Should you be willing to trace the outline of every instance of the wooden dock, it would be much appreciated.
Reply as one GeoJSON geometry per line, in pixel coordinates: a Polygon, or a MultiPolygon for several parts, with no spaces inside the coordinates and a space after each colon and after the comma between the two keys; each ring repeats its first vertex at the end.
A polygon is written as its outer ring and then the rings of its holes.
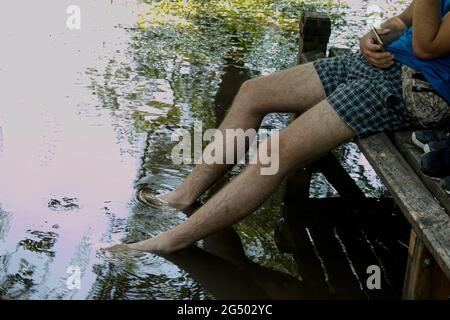
{"type": "MultiPolygon", "coordinates": [[[[423,175],[420,170],[420,151],[410,142],[411,132],[405,131],[389,135],[384,133],[377,134],[363,139],[355,139],[355,141],[388,190],[392,198],[410,224],[410,235],[406,270],[404,270],[402,299],[450,299],[450,198],[439,186],[436,181],[423,175]]],[[[312,172],[322,172],[339,194],[341,203],[345,203],[349,206],[359,206],[366,209],[376,206],[373,199],[367,199],[333,154],[329,153],[308,168],[300,168],[287,179],[286,203],[294,203],[303,208],[296,215],[308,214],[308,211],[318,210],[323,201],[337,201],[329,199],[319,199],[313,200],[309,198],[309,189],[312,172]]],[[[300,25],[299,63],[310,62],[326,56],[328,40],[331,33],[331,22],[327,15],[314,12],[307,12],[302,17],[300,25]]],[[[308,249],[298,247],[302,240],[299,234],[298,216],[294,217],[290,209],[283,212],[284,217],[280,223],[278,233],[279,245],[283,250],[291,252],[298,258],[300,266],[308,263],[308,249]]],[[[330,48],[329,56],[347,54],[351,50],[330,48]]],[[[340,263],[340,257],[329,258],[329,264],[340,263]]],[[[340,284],[345,287],[345,280],[340,284]]],[[[315,256],[310,251],[310,257],[315,256]]]]}

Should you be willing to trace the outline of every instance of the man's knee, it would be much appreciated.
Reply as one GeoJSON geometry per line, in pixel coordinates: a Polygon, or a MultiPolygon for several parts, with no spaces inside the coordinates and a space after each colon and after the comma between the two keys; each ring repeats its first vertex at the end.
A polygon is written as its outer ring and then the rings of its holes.
{"type": "Polygon", "coordinates": [[[261,97],[262,97],[263,93],[258,79],[251,79],[244,82],[241,86],[236,97],[237,106],[242,109],[252,114],[259,115],[264,115],[265,113],[263,109],[263,105],[261,97]]]}

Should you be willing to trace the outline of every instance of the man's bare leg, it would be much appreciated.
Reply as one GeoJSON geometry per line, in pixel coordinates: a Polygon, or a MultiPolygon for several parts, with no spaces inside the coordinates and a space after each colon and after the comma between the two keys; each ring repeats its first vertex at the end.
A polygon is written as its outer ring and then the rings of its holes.
{"type": "MultiPolygon", "coordinates": [[[[326,100],[324,100],[306,112],[294,121],[285,129],[279,133],[279,150],[269,150],[273,152],[279,152],[279,171],[273,175],[261,175],[260,170],[262,166],[258,163],[248,165],[246,169],[217,193],[190,217],[185,221],[176,227],[160,234],[153,238],[133,244],[127,245],[128,248],[159,253],[166,253],[186,247],[203,238],[243,219],[254,211],[271,195],[287,173],[297,165],[336,147],[354,136],[354,131],[343,122],[326,100]]],[[[266,148],[268,144],[262,144],[260,148],[266,148]]]]}
{"type": "MultiPolygon", "coordinates": [[[[236,96],[230,110],[218,129],[224,134],[226,129],[234,129],[239,128],[245,131],[251,128],[258,129],[264,116],[271,112],[279,112],[302,113],[325,98],[325,93],[319,77],[312,64],[304,64],[266,76],[247,81],[243,85],[236,96]]],[[[163,198],[172,206],[179,209],[184,209],[188,207],[205,191],[213,184],[227,171],[233,166],[229,164],[198,164],[177,189],[164,195],[163,198]]],[[[223,145],[225,151],[227,146],[223,145]]]]}

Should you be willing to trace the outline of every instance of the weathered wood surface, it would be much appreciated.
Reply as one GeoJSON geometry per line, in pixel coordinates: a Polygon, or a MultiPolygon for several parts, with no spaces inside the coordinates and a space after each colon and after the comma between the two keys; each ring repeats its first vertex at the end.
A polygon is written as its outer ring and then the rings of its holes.
{"type": "Polygon", "coordinates": [[[445,210],[425,186],[385,133],[381,133],[363,139],[359,139],[358,143],[364,154],[383,181],[418,236],[425,244],[436,261],[449,280],[450,278],[450,219],[445,210]]]}
{"type": "Polygon", "coordinates": [[[412,144],[411,139],[412,131],[402,131],[394,135],[394,143],[404,157],[414,170],[418,176],[425,185],[440,202],[442,206],[446,209],[447,213],[450,214],[450,197],[446,193],[440,186],[438,181],[431,178],[423,174],[420,167],[420,158],[423,153],[418,147],[412,144]]]}
{"type": "Polygon", "coordinates": [[[401,297],[404,272],[406,267],[407,247],[410,227],[394,204],[393,198],[380,199],[370,198],[363,200],[359,203],[349,198],[333,197],[331,198],[318,198],[300,199],[283,207],[283,220],[279,227],[279,238],[283,244],[283,251],[292,253],[296,262],[306,290],[309,294],[308,298],[325,299],[397,299],[401,297]],[[382,271],[381,288],[377,290],[369,290],[366,283],[368,276],[366,270],[369,265],[379,265],[382,271]],[[392,228],[386,228],[387,224],[392,228]]]}
{"type": "Polygon", "coordinates": [[[416,235],[414,231],[411,231],[411,234],[408,253],[408,261],[404,284],[402,298],[408,300],[440,299],[445,300],[449,298],[450,290],[450,281],[447,280],[441,270],[436,264],[432,256],[424,244],[416,235]]]}
{"type": "Polygon", "coordinates": [[[308,61],[303,60],[303,52],[312,52],[317,51],[321,52],[325,55],[327,50],[327,46],[331,32],[331,21],[327,14],[323,13],[313,12],[304,12],[301,19],[299,29],[299,38],[298,63],[304,63],[308,61]]]}

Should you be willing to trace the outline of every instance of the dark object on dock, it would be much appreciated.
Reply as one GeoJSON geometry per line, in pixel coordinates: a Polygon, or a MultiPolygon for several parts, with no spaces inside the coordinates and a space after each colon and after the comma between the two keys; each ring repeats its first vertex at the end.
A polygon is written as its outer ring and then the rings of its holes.
{"type": "MultiPolygon", "coordinates": [[[[299,53],[319,51],[325,54],[327,50],[327,46],[331,32],[331,21],[328,16],[324,13],[314,12],[311,11],[303,13],[300,23],[299,53]]],[[[300,53],[298,63],[305,63],[301,59],[301,55],[300,53]]]]}
{"type": "MultiPolygon", "coordinates": [[[[395,203],[409,222],[411,229],[402,297],[404,299],[448,299],[450,292],[450,201],[447,195],[437,182],[423,175],[420,170],[419,151],[410,143],[411,131],[395,133],[391,136],[381,133],[362,139],[354,139],[359,147],[389,191],[395,203]]],[[[308,263],[316,254],[309,248],[297,248],[305,239],[305,235],[301,235],[300,231],[313,223],[307,216],[319,210],[323,202],[336,201],[335,207],[347,212],[359,209],[366,212],[373,207],[373,199],[366,199],[353,180],[341,166],[331,152],[312,165],[305,168],[300,168],[287,179],[286,188],[286,204],[298,203],[299,212],[294,215],[286,208],[283,213],[283,218],[277,230],[278,242],[281,249],[293,253],[300,266],[308,263]],[[322,172],[337,191],[341,198],[335,199],[309,199],[309,187],[312,173],[317,171],[322,172]]],[[[298,59],[299,63],[311,62],[319,58],[325,58],[331,27],[330,19],[324,14],[306,12],[302,17],[300,25],[300,41],[298,59]]],[[[336,56],[349,53],[350,49],[331,48],[328,56],[336,56]]],[[[333,290],[345,292],[346,281],[340,281],[333,290]]],[[[342,257],[335,255],[330,261],[331,263],[336,259],[334,268],[339,269],[338,263],[342,263],[342,257]]],[[[376,222],[377,216],[371,216],[373,226],[384,227],[376,222]]],[[[392,258],[398,259],[395,252],[391,252],[392,258]]],[[[311,278],[321,278],[318,273],[311,278]]],[[[326,239],[325,233],[320,234],[326,239]]]]}

